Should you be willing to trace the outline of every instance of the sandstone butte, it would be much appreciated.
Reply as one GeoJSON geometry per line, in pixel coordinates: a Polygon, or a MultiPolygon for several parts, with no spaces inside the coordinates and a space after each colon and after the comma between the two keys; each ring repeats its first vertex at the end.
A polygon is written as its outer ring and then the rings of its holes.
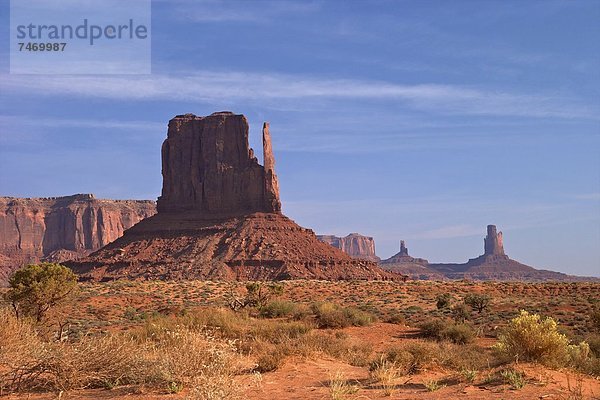
{"type": "Polygon", "coordinates": [[[123,236],[83,259],[66,263],[85,279],[108,280],[120,278],[137,279],[218,279],[222,280],[343,279],[371,280],[404,279],[402,275],[382,270],[374,262],[354,259],[342,251],[319,241],[312,230],[301,227],[281,213],[281,202],[269,127],[266,122],[263,127],[263,153],[264,165],[260,165],[248,143],[249,127],[245,117],[228,112],[217,112],[203,118],[190,114],[178,115],[169,122],[167,138],[162,145],[162,166],[163,184],[162,193],[157,202],[158,213],[125,231],[123,236]]]}
{"type": "Polygon", "coordinates": [[[91,194],[79,194],[70,196],[47,198],[28,198],[0,197],[0,286],[5,285],[9,274],[23,265],[43,261],[61,262],[66,260],[81,258],[122,236],[123,232],[143,219],[157,213],[154,201],[136,200],[109,200],[97,199],[91,194]]]}

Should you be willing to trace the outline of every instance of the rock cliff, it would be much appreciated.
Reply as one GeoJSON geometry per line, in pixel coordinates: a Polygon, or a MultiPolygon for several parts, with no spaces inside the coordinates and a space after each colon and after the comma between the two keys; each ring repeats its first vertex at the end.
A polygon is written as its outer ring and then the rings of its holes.
{"type": "Polygon", "coordinates": [[[317,238],[321,241],[339,249],[343,251],[354,258],[379,262],[379,257],[377,257],[375,249],[375,242],[372,237],[364,236],[357,233],[351,233],[344,237],[339,237],[332,235],[318,235],[317,238]]]}
{"type": "Polygon", "coordinates": [[[192,114],[178,115],[169,122],[167,137],[162,146],[162,166],[163,184],[162,193],[157,202],[159,212],[176,212],[193,210],[198,213],[209,215],[236,216],[256,212],[280,212],[281,208],[277,178],[274,171],[274,161],[268,124],[263,127],[263,144],[265,167],[259,164],[248,142],[249,127],[245,117],[228,112],[218,112],[206,117],[199,117],[192,114]]]}
{"type": "Polygon", "coordinates": [[[70,259],[82,257],[120,237],[124,231],[143,219],[156,213],[155,203],[151,201],[123,200],[106,200],[96,199],[89,193],[70,196],[50,198],[28,198],[0,197],[0,284],[5,283],[8,276],[15,269],[25,264],[44,260],[60,262],[70,259]]]}
{"type": "Polygon", "coordinates": [[[313,231],[299,226],[281,213],[281,206],[269,126],[266,122],[263,127],[264,166],[259,164],[248,144],[248,124],[245,117],[228,112],[218,112],[206,117],[200,117],[190,114],[176,116],[169,123],[167,138],[162,147],[163,190],[158,202],[158,213],[126,231],[123,236],[84,259],[67,264],[86,279],[107,280],[122,278],[135,279],[236,279],[240,280],[303,279],[403,279],[403,276],[382,270],[374,262],[354,259],[340,250],[319,241],[313,231]]]}

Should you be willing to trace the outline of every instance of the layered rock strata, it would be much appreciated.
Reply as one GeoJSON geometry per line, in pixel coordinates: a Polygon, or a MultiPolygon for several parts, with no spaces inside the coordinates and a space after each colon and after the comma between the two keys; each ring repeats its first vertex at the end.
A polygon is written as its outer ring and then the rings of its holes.
{"type": "Polygon", "coordinates": [[[124,231],[143,219],[156,213],[155,203],[151,201],[125,200],[109,200],[97,199],[91,194],[79,194],[70,196],[49,198],[28,198],[0,197],[0,283],[4,283],[11,272],[25,264],[46,261],[60,262],[83,257],[120,237],[124,231]]]}

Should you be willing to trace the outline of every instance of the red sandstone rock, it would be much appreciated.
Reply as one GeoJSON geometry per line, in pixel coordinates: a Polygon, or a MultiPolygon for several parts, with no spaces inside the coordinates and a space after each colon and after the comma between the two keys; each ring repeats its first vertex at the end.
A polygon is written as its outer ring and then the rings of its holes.
{"type": "Polygon", "coordinates": [[[69,259],[79,258],[109,243],[122,235],[124,231],[143,219],[155,213],[155,205],[153,201],[117,200],[99,200],[90,194],[51,198],[26,198],[0,197],[0,272],[0,284],[5,281],[9,273],[24,264],[37,262],[44,260],[60,262],[69,259]]]}
{"type": "Polygon", "coordinates": [[[243,280],[319,279],[334,280],[346,279],[367,280],[402,279],[402,276],[384,271],[372,262],[354,259],[341,251],[318,240],[312,231],[301,227],[287,217],[277,213],[259,213],[227,218],[209,218],[200,214],[188,213],[159,213],[128,230],[122,237],[83,260],[69,264],[86,279],[109,280],[122,278],[133,279],[188,279],[243,280]]]}
{"type": "Polygon", "coordinates": [[[340,249],[354,258],[368,260],[376,262],[380,260],[375,251],[375,243],[373,237],[364,236],[357,233],[352,233],[344,237],[339,237],[332,235],[318,235],[317,238],[323,242],[340,249]]]}
{"type": "Polygon", "coordinates": [[[163,186],[162,193],[157,202],[159,212],[175,212],[193,210],[209,215],[235,216],[256,212],[280,212],[281,207],[268,127],[264,130],[263,145],[267,167],[260,166],[248,142],[248,123],[245,117],[228,112],[218,112],[206,117],[199,117],[192,114],[178,115],[169,122],[167,138],[162,145],[162,164],[163,186]]]}

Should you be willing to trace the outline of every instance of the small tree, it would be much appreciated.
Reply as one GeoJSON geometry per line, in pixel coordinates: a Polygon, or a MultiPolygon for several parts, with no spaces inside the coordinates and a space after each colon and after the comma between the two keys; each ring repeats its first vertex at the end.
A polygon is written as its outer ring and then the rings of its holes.
{"type": "Polygon", "coordinates": [[[48,310],[68,300],[75,292],[77,288],[77,277],[70,269],[62,265],[53,263],[42,263],[36,265],[34,263],[16,271],[9,279],[10,290],[5,294],[5,299],[11,303],[17,318],[24,317],[31,317],[37,322],[41,322],[44,318],[48,310]]]}
{"type": "Polygon", "coordinates": [[[465,304],[469,305],[469,306],[481,313],[488,308],[491,302],[491,296],[484,294],[479,294],[473,293],[466,296],[464,300],[465,304]]]}

